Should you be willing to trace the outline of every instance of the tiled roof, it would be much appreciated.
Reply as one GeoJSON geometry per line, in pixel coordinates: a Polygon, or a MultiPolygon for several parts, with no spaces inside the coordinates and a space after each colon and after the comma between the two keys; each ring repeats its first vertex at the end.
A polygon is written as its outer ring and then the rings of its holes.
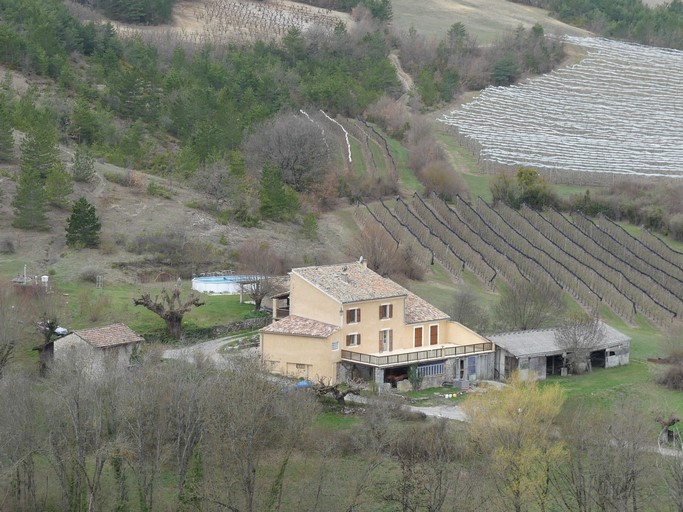
{"type": "Polygon", "coordinates": [[[340,302],[347,303],[403,296],[409,293],[404,288],[389,279],[383,277],[368,268],[363,263],[356,262],[343,264],[297,268],[292,270],[293,274],[300,276],[340,302]]]}
{"type": "MultiPolygon", "coordinates": [[[[487,338],[507,351],[517,357],[528,357],[546,355],[560,354],[566,350],[559,346],[556,340],[556,333],[558,329],[544,329],[542,330],[535,330],[521,331],[490,335],[487,338]]],[[[604,335],[602,340],[596,344],[595,349],[604,349],[628,342],[631,339],[626,335],[602,322],[601,322],[604,335]]]]}
{"type": "Polygon", "coordinates": [[[290,315],[283,319],[275,322],[261,329],[261,332],[268,333],[326,338],[335,332],[339,330],[340,327],[315,320],[294,315],[290,315]]]}
{"type": "Polygon", "coordinates": [[[405,302],[405,320],[406,324],[441,320],[450,318],[449,316],[423,299],[410,292],[408,292],[405,302]]]}
{"type": "Polygon", "coordinates": [[[378,274],[359,262],[292,269],[292,273],[298,275],[342,303],[349,303],[405,296],[405,323],[414,323],[449,319],[448,315],[393,281],[378,274]]]}
{"type": "Polygon", "coordinates": [[[73,333],[91,345],[98,348],[105,348],[143,341],[145,339],[133,331],[127,326],[121,323],[117,323],[102,327],[76,331],[73,333]]]}

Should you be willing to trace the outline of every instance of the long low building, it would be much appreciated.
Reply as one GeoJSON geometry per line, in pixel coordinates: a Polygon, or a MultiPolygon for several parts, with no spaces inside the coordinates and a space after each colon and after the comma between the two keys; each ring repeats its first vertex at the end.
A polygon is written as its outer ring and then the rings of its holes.
{"type": "MultiPolygon", "coordinates": [[[[488,338],[497,345],[495,371],[497,378],[507,378],[513,371],[518,370],[524,379],[532,372],[540,379],[544,379],[550,375],[566,375],[566,357],[567,349],[559,345],[557,338],[558,329],[531,330],[489,335],[488,338]]],[[[596,368],[608,368],[628,364],[630,351],[630,338],[626,335],[602,322],[599,330],[601,335],[590,351],[591,367],[596,368]]]]}

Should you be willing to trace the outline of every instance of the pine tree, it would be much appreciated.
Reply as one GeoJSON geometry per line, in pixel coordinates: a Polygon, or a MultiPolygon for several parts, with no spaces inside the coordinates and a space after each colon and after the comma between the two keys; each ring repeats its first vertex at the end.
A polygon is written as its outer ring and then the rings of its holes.
{"type": "Polygon", "coordinates": [[[37,171],[29,168],[20,172],[19,182],[15,196],[12,202],[15,212],[15,218],[13,222],[13,226],[23,229],[36,230],[44,230],[48,229],[47,219],[45,209],[46,197],[44,188],[39,175],[37,171]]]}
{"type": "Polygon", "coordinates": [[[37,171],[42,182],[46,179],[51,169],[61,166],[57,144],[57,135],[54,126],[49,123],[44,123],[31,130],[21,145],[21,167],[22,171],[30,169],[37,171]]]}
{"type": "Polygon", "coordinates": [[[72,181],[71,177],[60,162],[58,166],[53,167],[48,172],[45,185],[45,190],[48,202],[54,206],[63,207],[67,206],[69,201],[68,197],[73,191],[72,181]]]}
{"type": "Polygon", "coordinates": [[[101,224],[96,214],[95,207],[89,203],[83,196],[74,204],[71,216],[67,219],[66,236],[66,241],[68,246],[73,247],[97,247],[100,242],[99,236],[101,228],[101,224]]]}
{"type": "Polygon", "coordinates": [[[282,175],[282,171],[276,166],[271,163],[266,163],[263,168],[261,182],[261,187],[260,196],[261,204],[260,208],[262,216],[267,219],[280,220],[287,220],[298,210],[299,204],[298,199],[295,192],[285,186],[282,175]]]}
{"type": "Polygon", "coordinates": [[[73,179],[78,182],[87,182],[91,181],[95,174],[94,167],[94,159],[91,152],[86,147],[78,146],[75,151],[72,161],[72,168],[71,168],[73,179]]]}
{"type": "Polygon", "coordinates": [[[12,121],[11,110],[8,99],[5,93],[0,92],[0,162],[9,162],[13,160],[14,156],[14,144],[12,132],[12,121]]]}

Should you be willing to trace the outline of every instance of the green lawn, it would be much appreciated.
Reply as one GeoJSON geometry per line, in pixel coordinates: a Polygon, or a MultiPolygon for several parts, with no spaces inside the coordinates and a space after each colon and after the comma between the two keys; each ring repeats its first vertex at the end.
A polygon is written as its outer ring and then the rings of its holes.
{"type": "Polygon", "coordinates": [[[417,192],[421,193],[424,191],[424,187],[419,181],[413,172],[408,168],[407,163],[408,157],[406,148],[402,146],[399,142],[393,139],[387,139],[390,150],[398,167],[399,174],[401,183],[401,187],[409,192],[417,192]]]}
{"type": "Polygon", "coordinates": [[[353,138],[349,138],[349,142],[351,147],[352,162],[353,168],[356,174],[360,176],[365,176],[367,173],[367,167],[370,165],[365,162],[363,157],[363,153],[361,149],[360,144],[357,140],[353,138]]]}
{"type": "MultiPolygon", "coordinates": [[[[124,322],[134,330],[142,334],[163,330],[165,325],[162,319],[142,306],[134,306],[132,300],[144,291],[149,291],[153,298],[162,288],[160,284],[150,285],[126,285],[106,286],[102,289],[96,289],[92,283],[63,283],[58,286],[58,293],[63,294],[64,303],[67,307],[67,315],[68,328],[73,329],[85,328],[117,321],[124,322]],[[98,302],[104,304],[103,311],[96,315],[98,302]]],[[[194,308],[185,315],[183,323],[186,328],[197,327],[208,327],[225,324],[248,317],[254,309],[252,304],[239,304],[239,295],[207,295],[199,294],[200,299],[206,303],[202,307],[194,308]]],[[[182,297],[190,296],[190,284],[185,282],[182,297]]]]}

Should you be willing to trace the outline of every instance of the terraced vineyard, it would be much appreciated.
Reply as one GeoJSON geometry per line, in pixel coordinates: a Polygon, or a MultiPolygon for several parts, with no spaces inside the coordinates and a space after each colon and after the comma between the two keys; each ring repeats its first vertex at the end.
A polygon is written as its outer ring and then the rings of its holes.
{"type": "Polygon", "coordinates": [[[679,123],[681,110],[680,99],[683,95],[683,52],[642,46],[592,38],[565,37],[567,42],[585,48],[588,54],[581,62],[511,87],[489,87],[474,100],[441,119],[452,128],[462,145],[469,148],[478,156],[481,166],[490,172],[517,168],[521,165],[534,167],[563,182],[601,182],[617,176],[664,177],[683,178],[683,124],[679,123]]]}
{"type": "Polygon", "coordinates": [[[422,248],[422,261],[437,260],[457,278],[465,267],[476,275],[487,288],[495,289],[502,280],[508,283],[523,279],[535,282],[544,282],[563,289],[588,311],[604,305],[626,321],[633,322],[636,314],[641,314],[659,326],[667,326],[674,320],[683,317],[683,255],[665,246],[662,241],[645,231],[642,239],[635,238],[609,219],[602,217],[594,220],[577,213],[568,216],[553,210],[538,212],[524,207],[519,212],[501,204],[493,207],[481,199],[471,203],[459,197],[450,205],[434,196],[426,200],[415,194],[410,203],[398,198],[392,209],[382,202],[365,208],[367,221],[378,222],[387,230],[398,244],[411,243],[422,248]]]}

